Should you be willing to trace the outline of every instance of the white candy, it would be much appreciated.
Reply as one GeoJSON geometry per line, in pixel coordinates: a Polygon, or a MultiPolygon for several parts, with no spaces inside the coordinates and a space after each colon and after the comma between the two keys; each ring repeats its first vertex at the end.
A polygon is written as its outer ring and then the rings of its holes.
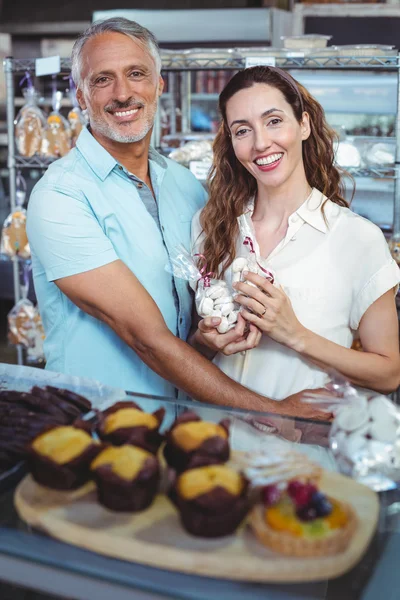
{"type": "Polygon", "coordinates": [[[233,324],[237,322],[238,314],[236,311],[233,311],[227,315],[227,319],[229,324],[233,324]]]}
{"type": "Polygon", "coordinates": [[[397,413],[395,408],[393,404],[384,396],[379,395],[370,400],[368,406],[368,410],[371,417],[376,420],[380,420],[383,416],[385,419],[392,417],[396,418],[397,413]]]}
{"type": "Polygon", "coordinates": [[[232,265],[232,269],[233,273],[239,273],[244,270],[248,268],[248,263],[246,258],[242,257],[238,257],[233,261],[232,265]]]}
{"type": "Polygon", "coordinates": [[[382,418],[382,419],[372,422],[369,427],[369,432],[372,438],[377,441],[386,443],[393,444],[396,440],[398,429],[397,423],[390,419],[386,419],[382,418]]]}
{"type": "Polygon", "coordinates": [[[345,452],[350,459],[354,460],[354,455],[364,450],[367,446],[367,440],[365,436],[368,432],[368,427],[365,427],[351,434],[346,438],[345,447],[345,452]]]}
{"type": "Polygon", "coordinates": [[[214,309],[211,314],[210,316],[213,317],[221,318],[222,317],[221,312],[222,311],[218,310],[214,309]]]}
{"type": "Polygon", "coordinates": [[[359,406],[348,406],[341,408],[337,415],[336,420],[337,425],[342,429],[348,432],[351,432],[361,427],[367,423],[369,419],[368,412],[364,410],[359,406]]]}
{"type": "Polygon", "coordinates": [[[217,328],[218,332],[221,333],[225,333],[230,329],[230,325],[226,317],[223,317],[222,316],[220,325],[217,328]]]}
{"type": "Polygon", "coordinates": [[[213,300],[205,297],[201,299],[201,300],[198,307],[198,311],[199,315],[203,317],[205,316],[209,316],[212,314],[214,306],[213,300]]]}
{"type": "Polygon", "coordinates": [[[229,302],[221,306],[221,312],[222,316],[226,317],[227,316],[234,310],[234,304],[233,302],[229,302]]]}
{"type": "Polygon", "coordinates": [[[232,283],[236,283],[240,281],[241,279],[241,271],[237,271],[239,272],[234,272],[233,275],[232,279],[232,283]]]}
{"type": "Polygon", "coordinates": [[[226,286],[214,286],[209,288],[206,292],[206,296],[214,300],[223,297],[226,293],[227,291],[226,286]]]}
{"type": "Polygon", "coordinates": [[[223,297],[217,298],[214,303],[214,307],[216,308],[221,305],[228,304],[226,303],[231,303],[233,300],[232,296],[225,296],[223,297]]]}

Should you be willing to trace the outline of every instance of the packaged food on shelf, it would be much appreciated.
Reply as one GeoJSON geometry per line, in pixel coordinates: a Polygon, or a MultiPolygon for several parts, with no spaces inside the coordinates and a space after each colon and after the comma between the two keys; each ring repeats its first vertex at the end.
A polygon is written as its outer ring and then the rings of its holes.
{"type": "Polygon", "coordinates": [[[38,105],[38,97],[37,92],[33,85],[32,80],[28,71],[22,81],[26,81],[28,86],[23,89],[23,94],[25,99],[25,103],[20,110],[16,118],[15,125],[15,138],[17,151],[22,156],[27,157],[31,157],[40,152],[41,145],[43,134],[46,124],[46,117],[38,105]]]}
{"type": "Polygon", "coordinates": [[[281,36],[281,40],[283,41],[284,48],[288,49],[319,48],[324,48],[328,45],[328,41],[332,39],[332,35],[312,34],[303,34],[305,35],[291,36],[281,36]]]}
{"type": "Polygon", "coordinates": [[[395,147],[394,143],[383,142],[379,141],[371,144],[367,147],[363,155],[363,157],[367,165],[371,166],[380,167],[394,165],[395,161],[395,147]]]}
{"type": "Polygon", "coordinates": [[[66,155],[71,148],[71,129],[68,120],[64,118],[60,111],[62,96],[63,96],[62,92],[55,89],[53,92],[52,101],[53,110],[47,118],[47,124],[43,134],[41,148],[40,152],[42,156],[50,158],[59,158],[66,155]]]}
{"type": "MultiPolygon", "coordinates": [[[[339,55],[345,57],[365,58],[370,57],[393,57],[397,55],[397,50],[393,45],[370,44],[357,44],[353,45],[341,45],[337,46],[339,55]]],[[[353,61],[349,60],[348,64],[357,64],[357,60],[353,61]]],[[[379,64],[379,61],[373,61],[372,59],[371,64],[379,64]]]]}
{"type": "Polygon", "coordinates": [[[241,58],[240,56],[234,48],[223,49],[209,48],[193,48],[182,51],[186,66],[191,67],[221,67],[230,61],[241,58]]]}
{"type": "Polygon", "coordinates": [[[26,232],[26,210],[21,207],[19,207],[7,217],[3,225],[1,237],[0,249],[0,253],[10,258],[17,256],[24,259],[29,259],[31,254],[28,240],[26,232]]]}
{"type": "Polygon", "coordinates": [[[339,166],[346,167],[359,168],[362,162],[360,153],[356,146],[352,143],[348,141],[340,141],[337,145],[335,151],[335,161],[339,166]]]}
{"type": "Polygon", "coordinates": [[[27,358],[28,362],[40,362],[44,360],[43,342],[45,336],[39,311],[29,299],[23,298],[14,306],[8,314],[8,338],[11,344],[24,346],[27,352],[27,358]]]}
{"type": "Polygon", "coordinates": [[[211,140],[204,140],[192,141],[188,141],[185,145],[170,152],[169,157],[177,162],[186,166],[189,165],[190,161],[206,161],[211,162],[213,156],[211,140]]]}
{"type": "Polygon", "coordinates": [[[67,118],[70,126],[71,134],[71,147],[75,147],[77,139],[82,129],[85,125],[86,121],[84,116],[79,106],[76,96],[76,89],[75,85],[71,76],[69,78],[69,97],[71,101],[72,107],[68,114],[67,118]]]}
{"type": "Polygon", "coordinates": [[[400,233],[397,233],[392,236],[388,241],[390,251],[393,258],[400,267],[400,233]]]}

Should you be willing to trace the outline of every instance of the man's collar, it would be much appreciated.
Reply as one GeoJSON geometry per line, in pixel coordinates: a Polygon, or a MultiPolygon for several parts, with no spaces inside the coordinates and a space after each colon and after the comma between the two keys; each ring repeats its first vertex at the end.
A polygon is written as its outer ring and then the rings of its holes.
{"type": "MultiPolygon", "coordinates": [[[[103,182],[106,178],[118,163],[116,159],[100,144],[90,132],[88,128],[84,127],[78,138],[76,146],[91,168],[103,182]]],[[[149,160],[153,161],[161,167],[165,169],[167,168],[167,162],[157,151],[150,147],[149,150],[149,160]]]]}

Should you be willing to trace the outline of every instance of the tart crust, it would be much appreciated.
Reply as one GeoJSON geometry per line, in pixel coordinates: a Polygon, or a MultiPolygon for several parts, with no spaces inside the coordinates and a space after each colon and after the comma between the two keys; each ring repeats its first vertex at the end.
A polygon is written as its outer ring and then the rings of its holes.
{"type": "Polygon", "coordinates": [[[345,510],[347,517],[347,522],[345,526],[335,530],[328,536],[317,539],[313,539],[301,537],[297,537],[288,532],[275,530],[266,523],[264,516],[265,506],[257,504],[251,512],[249,521],[254,532],[260,542],[274,551],[288,556],[303,557],[318,557],[334,555],[345,550],[349,543],[357,526],[358,519],[353,508],[348,504],[341,502],[341,507],[345,510]]]}

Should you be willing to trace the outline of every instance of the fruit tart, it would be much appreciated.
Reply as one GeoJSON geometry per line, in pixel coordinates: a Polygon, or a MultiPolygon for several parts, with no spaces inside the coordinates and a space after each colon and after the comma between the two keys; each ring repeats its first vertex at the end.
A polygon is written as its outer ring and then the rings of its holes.
{"type": "Polygon", "coordinates": [[[187,411],[178,417],[167,434],[164,455],[168,464],[179,473],[185,470],[212,464],[220,464],[226,462],[229,458],[230,453],[229,438],[229,429],[230,421],[226,419],[216,423],[203,421],[197,414],[191,411],[187,411]]]}
{"type": "Polygon", "coordinates": [[[248,510],[247,490],[248,482],[242,474],[224,465],[210,465],[184,471],[177,478],[169,493],[171,499],[178,509],[183,527],[190,533],[195,536],[210,538],[214,538],[228,535],[234,532],[245,516],[248,510]]]}
{"type": "Polygon", "coordinates": [[[158,489],[160,478],[160,469],[158,460],[153,454],[141,448],[130,445],[121,445],[123,446],[105,448],[95,459],[90,466],[97,488],[99,502],[108,509],[116,511],[139,511],[148,507],[152,502],[158,489]]]}
{"type": "Polygon", "coordinates": [[[144,412],[142,408],[133,401],[121,401],[108,408],[100,416],[97,428],[97,433],[101,439],[114,445],[130,444],[144,449],[154,454],[157,452],[163,438],[159,431],[160,426],[163,420],[165,412],[164,407],[151,414],[144,412]]]}
{"type": "Polygon", "coordinates": [[[256,505],[251,512],[250,521],[252,528],[260,541],[274,551],[290,556],[305,557],[315,557],[333,555],[343,551],[348,545],[357,526],[357,517],[351,506],[324,494],[315,483],[303,479],[294,479],[285,484],[276,484],[268,485],[261,489],[261,502],[256,505]]]}
{"type": "Polygon", "coordinates": [[[29,449],[28,460],[31,473],[36,482],[47,487],[60,490],[69,490],[76,489],[88,481],[90,477],[90,464],[101,449],[100,444],[94,440],[88,432],[80,428],[72,426],[52,426],[39,434],[32,442],[29,449]]]}

